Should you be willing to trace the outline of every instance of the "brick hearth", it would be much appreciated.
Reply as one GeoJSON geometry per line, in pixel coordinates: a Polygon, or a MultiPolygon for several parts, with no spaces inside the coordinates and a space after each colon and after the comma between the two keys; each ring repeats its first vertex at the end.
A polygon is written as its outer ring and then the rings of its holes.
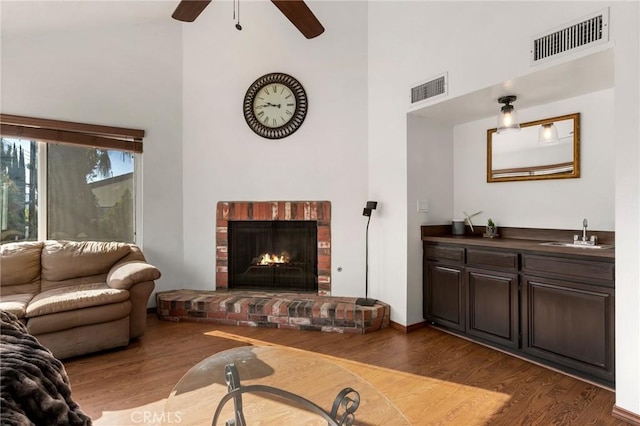
{"type": "Polygon", "coordinates": [[[157,314],[160,319],[171,321],[186,321],[207,322],[225,325],[247,326],[363,334],[375,331],[389,326],[390,318],[390,306],[379,301],[374,306],[368,307],[355,305],[356,298],[346,297],[331,297],[312,294],[252,292],[242,291],[213,291],[175,290],[157,293],[157,314]]]}

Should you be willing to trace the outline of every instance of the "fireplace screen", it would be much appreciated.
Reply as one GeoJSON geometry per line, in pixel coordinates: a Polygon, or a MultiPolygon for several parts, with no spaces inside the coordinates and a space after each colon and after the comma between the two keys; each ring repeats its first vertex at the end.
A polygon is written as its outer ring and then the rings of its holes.
{"type": "Polygon", "coordinates": [[[289,291],[305,291],[316,292],[318,288],[317,283],[317,221],[230,221],[228,225],[228,273],[230,289],[255,289],[289,291]]]}

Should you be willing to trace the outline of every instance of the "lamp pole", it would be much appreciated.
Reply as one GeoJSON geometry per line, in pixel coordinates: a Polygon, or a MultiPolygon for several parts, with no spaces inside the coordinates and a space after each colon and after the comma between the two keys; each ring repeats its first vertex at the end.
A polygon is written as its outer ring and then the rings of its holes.
{"type": "Polygon", "coordinates": [[[368,201],[363,211],[363,216],[368,216],[366,228],[365,246],[365,298],[359,298],[356,300],[356,304],[362,306],[372,306],[376,303],[376,299],[368,299],[368,271],[369,267],[368,262],[368,233],[372,210],[375,210],[377,207],[377,201],[368,201]]]}

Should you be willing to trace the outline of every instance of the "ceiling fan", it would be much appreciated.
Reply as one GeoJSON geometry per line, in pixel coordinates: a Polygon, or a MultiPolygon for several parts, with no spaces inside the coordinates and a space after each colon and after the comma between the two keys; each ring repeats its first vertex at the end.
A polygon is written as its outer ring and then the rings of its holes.
{"type": "MultiPolygon", "coordinates": [[[[324,28],[303,0],[270,0],[308,40],[318,36],[324,32],[324,28]]],[[[182,0],[178,5],[172,15],[174,19],[185,22],[193,22],[208,5],[212,0],[182,0]]]]}

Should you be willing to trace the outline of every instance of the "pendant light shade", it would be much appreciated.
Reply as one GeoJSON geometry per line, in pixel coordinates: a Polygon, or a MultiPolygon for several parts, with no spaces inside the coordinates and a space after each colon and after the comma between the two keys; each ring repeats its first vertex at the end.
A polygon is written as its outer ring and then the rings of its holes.
{"type": "Polygon", "coordinates": [[[541,145],[553,145],[558,143],[558,136],[557,127],[552,123],[547,123],[540,126],[538,136],[538,143],[541,145]]]}
{"type": "Polygon", "coordinates": [[[518,97],[509,95],[511,96],[501,96],[498,100],[499,103],[504,104],[501,108],[497,121],[497,133],[506,133],[520,130],[520,127],[516,111],[511,103],[515,101],[518,97]]]}

